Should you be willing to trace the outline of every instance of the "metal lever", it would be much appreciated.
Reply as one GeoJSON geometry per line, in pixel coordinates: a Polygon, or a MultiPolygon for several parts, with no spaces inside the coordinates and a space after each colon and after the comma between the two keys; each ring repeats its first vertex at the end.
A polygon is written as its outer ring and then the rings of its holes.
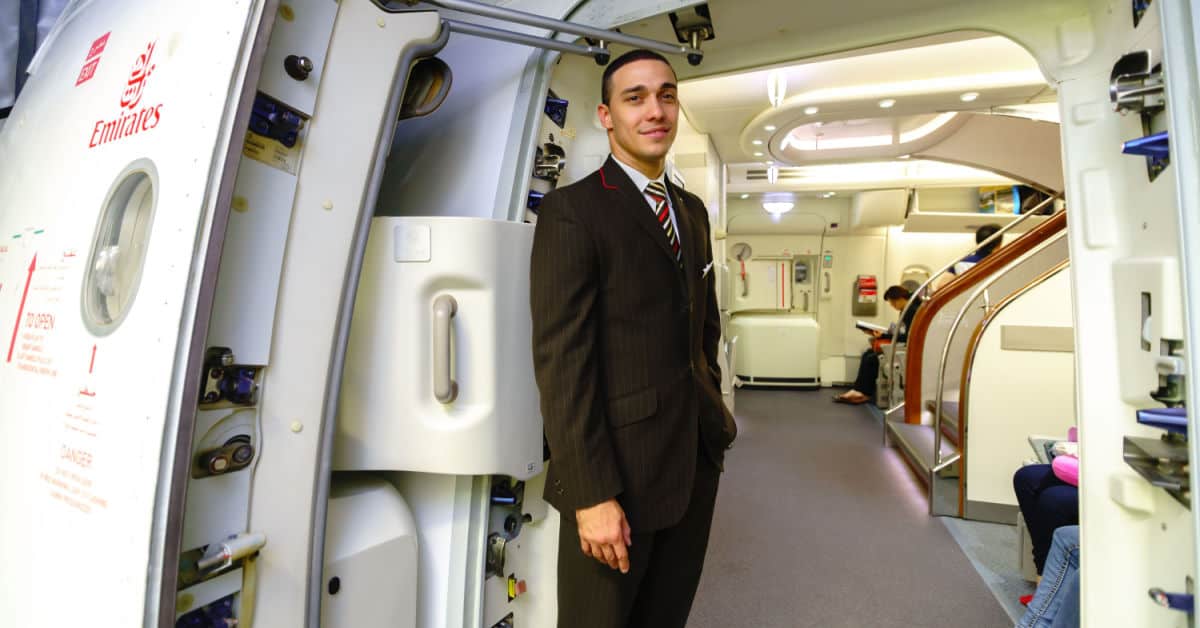
{"type": "Polygon", "coordinates": [[[458,397],[458,383],[452,378],[451,367],[451,323],[457,312],[457,302],[451,295],[441,295],[435,299],[433,307],[434,321],[433,331],[434,351],[433,367],[434,373],[434,396],[441,403],[446,404],[451,403],[458,397]]]}
{"type": "Polygon", "coordinates": [[[1164,87],[1161,69],[1156,70],[1153,64],[1150,51],[1144,50],[1123,55],[1111,70],[1109,95],[1115,111],[1123,113],[1130,112],[1152,112],[1165,107],[1164,87]]]}

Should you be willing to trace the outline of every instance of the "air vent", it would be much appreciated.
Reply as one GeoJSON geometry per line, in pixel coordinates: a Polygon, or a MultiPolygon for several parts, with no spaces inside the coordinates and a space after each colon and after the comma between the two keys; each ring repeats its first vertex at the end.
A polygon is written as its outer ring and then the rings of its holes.
{"type": "MultiPolygon", "coordinates": [[[[795,179],[800,179],[805,178],[802,168],[778,168],[778,180],[795,179]]],[[[759,169],[757,170],[748,170],[745,176],[746,180],[753,181],[757,180],[766,181],[768,178],[766,169],[759,169]]]]}

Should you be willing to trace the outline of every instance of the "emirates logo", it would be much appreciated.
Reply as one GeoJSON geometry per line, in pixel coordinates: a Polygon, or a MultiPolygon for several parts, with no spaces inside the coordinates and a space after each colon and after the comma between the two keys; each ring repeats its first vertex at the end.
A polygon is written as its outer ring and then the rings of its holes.
{"type": "Polygon", "coordinates": [[[144,53],[139,55],[132,67],[131,73],[121,97],[120,103],[123,108],[134,109],[140,103],[146,82],[156,66],[152,64],[152,57],[156,42],[151,42],[144,53]]]}
{"type": "Polygon", "coordinates": [[[157,127],[161,120],[163,103],[152,104],[139,108],[148,79],[156,67],[152,60],[156,42],[150,42],[143,53],[139,54],[132,67],[120,99],[121,108],[117,116],[111,119],[101,119],[95,122],[88,144],[89,148],[93,148],[149,131],[157,127]]]}

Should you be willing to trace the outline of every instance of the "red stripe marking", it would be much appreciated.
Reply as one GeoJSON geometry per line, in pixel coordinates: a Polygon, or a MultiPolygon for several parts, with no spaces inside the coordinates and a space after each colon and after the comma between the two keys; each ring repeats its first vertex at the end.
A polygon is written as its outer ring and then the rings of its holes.
{"type": "Polygon", "coordinates": [[[15,342],[20,328],[22,315],[26,302],[33,274],[36,269],[36,261],[37,255],[35,252],[28,270],[27,281],[22,295],[10,346],[7,356],[7,362],[11,363],[13,356],[15,346],[15,342]]]}
{"type": "Polygon", "coordinates": [[[602,168],[599,172],[602,181],[602,185],[605,189],[614,190],[619,189],[615,186],[609,185],[606,179],[603,169],[602,168]]]}
{"type": "Polygon", "coordinates": [[[97,348],[97,345],[94,344],[93,346],[90,364],[89,367],[89,374],[93,373],[95,360],[97,348]]]}
{"type": "Polygon", "coordinates": [[[783,263],[780,266],[780,286],[781,290],[780,295],[780,306],[782,309],[785,305],[785,282],[786,280],[785,275],[786,267],[783,263]]]}

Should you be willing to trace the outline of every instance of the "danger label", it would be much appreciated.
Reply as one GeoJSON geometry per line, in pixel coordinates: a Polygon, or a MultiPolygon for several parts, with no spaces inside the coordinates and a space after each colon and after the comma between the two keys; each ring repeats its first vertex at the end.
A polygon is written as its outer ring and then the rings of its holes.
{"type": "Polygon", "coordinates": [[[50,470],[41,473],[40,478],[48,487],[50,496],[69,507],[84,513],[91,513],[98,509],[108,508],[108,500],[98,493],[93,476],[97,462],[95,451],[100,437],[91,397],[82,397],[64,415],[62,438],[59,444],[50,470]]]}

